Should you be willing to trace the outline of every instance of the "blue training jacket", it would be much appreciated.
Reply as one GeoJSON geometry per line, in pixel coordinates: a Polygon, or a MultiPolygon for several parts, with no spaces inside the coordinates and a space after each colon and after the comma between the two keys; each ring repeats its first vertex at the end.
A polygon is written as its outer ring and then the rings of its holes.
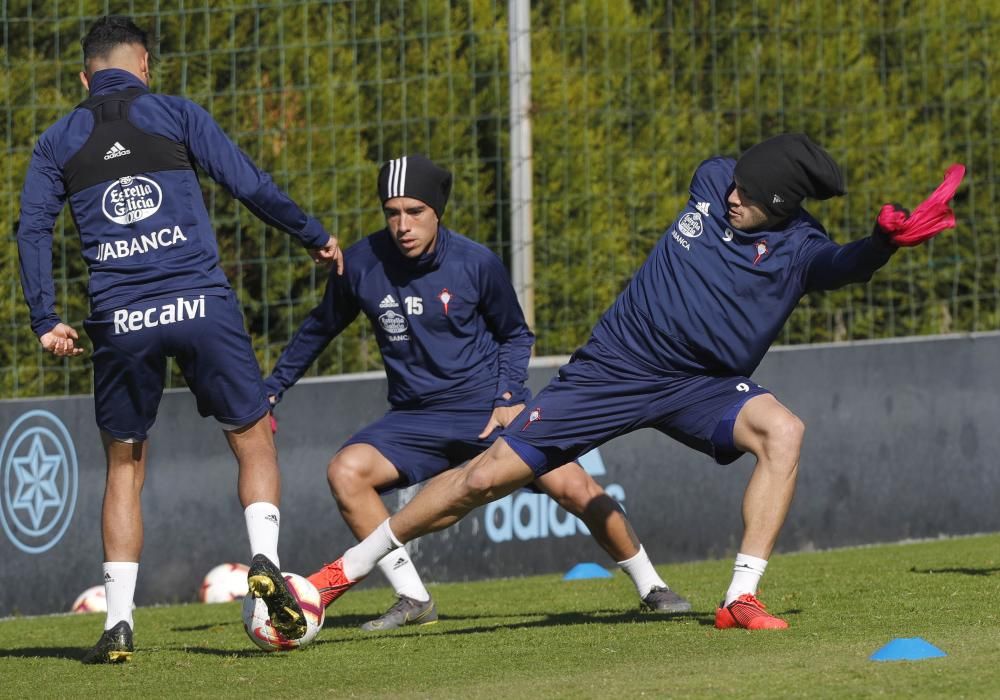
{"type": "Polygon", "coordinates": [[[91,97],[44,132],[34,147],[21,199],[20,223],[17,234],[22,284],[34,332],[40,336],[58,324],[52,275],[52,234],[55,221],[67,198],[81,239],[81,249],[89,271],[89,293],[92,313],[177,293],[195,293],[229,289],[229,284],[219,264],[217,243],[193,165],[198,165],[264,222],[297,237],[305,247],[325,246],[329,236],[318,220],[308,216],[234,144],[205,110],[187,99],[151,93],[139,78],[124,70],[110,69],[94,73],[90,82],[91,97]]]}
{"type": "Polygon", "coordinates": [[[310,313],[283,352],[265,386],[269,395],[279,398],[285,390],[295,384],[330,341],[363,312],[370,321],[381,352],[388,379],[388,399],[393,408],[405,409],[512,405],[526,401],[530,394],[524,385],[533,339],[504,266],[489,249],[440,225],[434,251],[412,261],[397,249],[387,228],[370,235],[344,251],[344,275],[330,274],[323,300],[310,313]]]}
{"type": "Polygon", "coordinates": [[[734,159],[714,158],[701,163],[692,178],[689,201],[625,289],[595,327],[591,340],[615,353],[622,353],[652,370],[750,376],[802,296],[809,291],[835,289],[851,282],[867,282],[876,270],[886,264],[896,248],[876,234],[841,246],[831,241],[822,226],[804,210],[776,230],[745,232],[732,228],[727,221],[727,197],[733,186],[734,159]]]}

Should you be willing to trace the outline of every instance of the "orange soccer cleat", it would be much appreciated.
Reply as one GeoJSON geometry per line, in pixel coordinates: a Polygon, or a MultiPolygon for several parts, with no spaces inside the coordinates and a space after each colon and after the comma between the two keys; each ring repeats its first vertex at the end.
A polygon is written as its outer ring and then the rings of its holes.
{"type": "Polygon", "coordinates": [[[727,606],[722,605],[716,610],[715,627],[719,629],[740,628],[751,630],[776,629],[784,629],[789,628],[787,622],[768,613],[765,606],[752,594],[743,594],[727,606]]]}
{"type": "Polygon", "coordinates": [[[354,585],[358,582],[349,580],[343,572],[343,557],[329,564],[324,565],[320,570],[307,577],[320,593],[322,605],[326,608],[354,585]]]}

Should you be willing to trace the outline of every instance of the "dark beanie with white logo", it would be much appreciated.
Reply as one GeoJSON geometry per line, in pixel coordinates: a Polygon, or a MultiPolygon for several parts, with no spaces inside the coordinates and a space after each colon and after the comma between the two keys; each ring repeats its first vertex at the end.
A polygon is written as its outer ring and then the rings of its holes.
{"type": "Polygon", "coordinates": [[[804,134],[780,134],[748,149],[738,160],[735,167],[735,177],[741,188],[756,202],[773,215],[784,218],[793,215],[801,205],[802,199],[807,198],[822,200],[845,194],[844,174],[830,154],[804,134]]]}
{"type": "Polygon", "coordinates": [[[385,163],[380,170],[378,180],[378,188],[380,200],[383,206],[387,200],[397,197],[407,197],[420,200],[432,208],[441,221],[452,187],[452,174],[434,163],[423,155],[415,154],[394,159],[385,163]]]}

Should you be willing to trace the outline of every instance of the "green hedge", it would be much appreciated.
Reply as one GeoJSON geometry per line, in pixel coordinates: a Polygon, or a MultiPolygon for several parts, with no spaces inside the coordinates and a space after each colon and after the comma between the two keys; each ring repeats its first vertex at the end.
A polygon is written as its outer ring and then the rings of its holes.
{"type": "MultiPolygon", "coordinates": [[[[989,38],[998,32],[997,3],[892,0],[839,3],[763,1],[690,3],[547,0],[532,3],[536,329],[539,354],[565,354],[577,347],[686,200],[690,175],[701,160],[715,154],[735,155],[762,138],[783,131],[805,131],[827,147],[846,169],[850,195],[812,208],[839,242],[866,235],[882,202],[916,203],[936,186],[949,162],[965,161],[970,173],[956,200],[959,229],[920,249],[902,252],[870,285],[804,299],[780,341],[796,343],[999,329],[997,192],[998,65],[989,38]]],[[[217,3],[164,3],[134,16],[158,38],[152,88],[189,97],[207,107],[239,144],[347,245],[382,225],[374,182],[380,161],[407,152],[424,152],[456,173],[456,185],[444,222],[509,257],[509,167],[506,3],[481,0],[217,3]]],[[[24,171],[37,135],[81,99],[79,40],[95,15],[129,9],[129,4],[88,0],[42,3],[12,0],[5,5],[1,87],[7,137],[0,202],[5,220],[15,222],[24,171]]],[[[325,277],[285,235],[264,226],[211,182],[202,178],[226,270],[240,293],[261,364],[268,370],[298,323],[321,294],[325,277]]],[[[0,248],[7,275],[0,301],[0,397],[88,392],[91,380],[87,360],[58,360],[41,354],[30,331],[16,273],[16,246],[12,234],[0,248]]],[[[85,269],[68,215],[54,232],[60,314],[79,328],[87,313],[85,269]]],[[[359,321],[324,353],[313,372],[324,374],[379,368],[379,354],[367,326],[359,321]]]]}

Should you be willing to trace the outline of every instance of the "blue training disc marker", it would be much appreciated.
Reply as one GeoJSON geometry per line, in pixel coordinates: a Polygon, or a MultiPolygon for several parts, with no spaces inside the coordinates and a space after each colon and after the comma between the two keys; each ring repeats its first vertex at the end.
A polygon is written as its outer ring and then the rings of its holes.
{"type": "Polygon", "coordinates": [[[895,638],[871,655],[870,660],[877,661],[920,660],[929,658],[946,657],[946,653],[921,638],[895,638]]]}
{"type": "Polygon", "coordinates": [[[611,578],[613,574],[600,565],[592,562],[580,563],[571,568],[563,577],[563,581],[600,578],[611,578]]]}

